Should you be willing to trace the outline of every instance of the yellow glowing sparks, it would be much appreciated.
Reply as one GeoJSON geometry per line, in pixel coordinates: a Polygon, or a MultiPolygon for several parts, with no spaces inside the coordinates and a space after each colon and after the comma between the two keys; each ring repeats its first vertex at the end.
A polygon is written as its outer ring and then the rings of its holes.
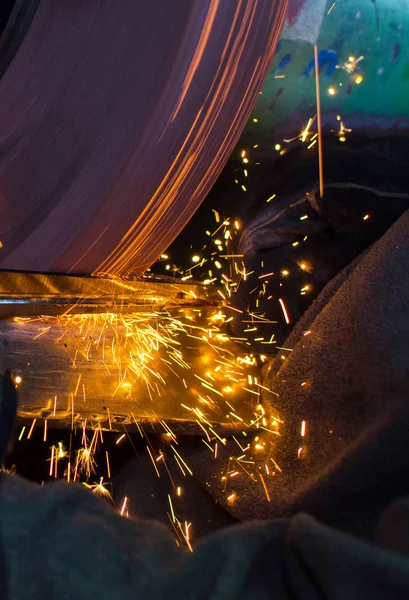
{"type": "Polygon", "coordinates": [[[305,437],[306,433],[306,421],[302,421],[301,426],[301,437],[305,437]]]}
{"type": "Polygon", "coordinates": [[[359,85],[363,82],[363,78],[364,79],[362,75],[358,75],[355,79],[355,83],[358,85],[359,85]]]}
{"type": "Polygon", "coordinates": [[[267,502],[271,502],[271,500],[265,481],[263,475],[260,473],[259,472],[261,482],[264,489],[265,494],[267,499],[267,502]]]}
{"type": "Polygon", "coordinates": [[[125,495],[122,506],[120,513],[122,517],[123,516],[125,512],[128,500],[128,499],[125,495]]]}
{"type": "Polygon", "coordinates": [[[92,473],[95,473],[95,461],[92,453],[91,448],[83,447],[85,448],[80,448],[77,452],[75,466],[75,472],[78,472],[90,477],[92,473]]]}
{"type": "Polygon", "coordinates": [[[18,376],[15,376],[14,381],[16,385],[19,385],[22,381],[22,377],[20,375],[16,375],[18,376]]]}
{"type": "Polygon", "coordinates": [[[336,93],[336,89],[332,86],[328,88],[328,94],[332,96],[334,96],[336,93]]]}
{"type": "Polygon", "coordinates": [[[312,117],[314,118],[310,118],[304,130],[301,132],[300,137],[300,138],[303,143],[307,140],[310,133],[310,129],[316,118],[316,116],[312,117]]]}
{"type": "Polygon", "coordinates": [[[364,221],[368,220],[370,217],[369,213],[368,215],[367,213],[363,218],[364,221]]]}
{"type": "Polygon", "coordinates": [[[173,505],[170,494],[168,494],[168,500],[171,511],[172,519],[174,524],[176,521],[176,519],[174,511],[173,505]]]}
{"type": "Polygon", "coordinates": [[[31,436],[37,419],[33,419],[33,421],[28,434],[27,437],[27,439],[30,439],[31,436]]]}
{"type": "Polygon", "coordinates": [[[279,302],[280,304],[282,309],[285,320],[287,324],[290,324],[290,321],[288,313],[283,300],[280,297],[279,302]]]}

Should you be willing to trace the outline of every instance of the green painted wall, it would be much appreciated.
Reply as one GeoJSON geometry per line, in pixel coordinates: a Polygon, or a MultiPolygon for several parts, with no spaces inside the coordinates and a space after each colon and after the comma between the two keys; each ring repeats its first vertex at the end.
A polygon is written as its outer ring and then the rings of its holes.
{"type": "Polygon", "coordinates": [[[268,75],[251,119],[243,134],[239,147],[249,147],[249,142],[266,148],[298,134],[309,118],[316,114],[315,104],[316,100],[314,76],[302,80],[301,76],[314,56],[313,38],[317,41],[319,50],[335,50],[338,55],[338,65],[350,62],[348,58],[364,56],[351,74],[338,67],[330,77],[321,76],[321,90],[323,121],[329,127],[340,129],[336,116],[340,114],[346,127],[355,129],[392,128],[409,128],[409,1],[402,0],[338,0],[330,11],[333,1],[321,2],[321,7],[319,0],[307,0],[293,27],[286,26],[283,37],[296,37],[297,39],[282,39],[278,51],[273,59],[268,75]],[[276,69],[286,54],[291,54],[291,61],[282,69],[283,78],[275,78],[276,69]],[[363,77],[361,84],[356,83],[357,77],[363,77]],[[321,27],[315,25],[322,20],[321,27]],[[314,26],[317,30],[315,37],[314,26]]]}

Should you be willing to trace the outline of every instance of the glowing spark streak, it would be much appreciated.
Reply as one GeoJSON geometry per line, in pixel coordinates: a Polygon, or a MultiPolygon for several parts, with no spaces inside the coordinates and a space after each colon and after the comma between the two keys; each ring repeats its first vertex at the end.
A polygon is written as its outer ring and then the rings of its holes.
{"type": "Polygon", "coordinates": [[[266,496],[268,502],[271,502],[271,500],[266,484],[262,474],[260,472],[260,478],[265,492],[266,496]]]}
{"type": "Polygon", "coordinates": [[[167,433],[171,436],[175,444],[178,445],[178,443],[175,435],[165,421],[161,420],[160,422],[164,428],[167,433]]]}
{"type": "Polygon", "coordinates": [[[207,440],[202,439],[202,442],[209,448],[212,453],[214,453],[214,451],[212,447],[205,441],[207,440]]]}
{"type": "Polygon", "coordinates": [[[303,143],[307,140],[309,133],[310,129],[312,125],[315,120],[315,116],[314,118],[310,118],[307,124],[307,125],[301,135],[301,140],[303,143]]]}
{"type": "Polygon", "coordinates": [[[183,469],[177,457],[175,456],[174,455],[175,460],[177,463],[184,477],[185,475],[186,477],[186,474],[183,469]]]}
{"type": "Polygon", "coordinates": [[[279,397],[279,394],[270,389],[265,386],[262,385],[258,383],[256,385],[260,388],[265,390],[266,391],[275,395],[278,397],[279,397]]]}
{"type": "Polygon", "coordinates": [[[233,435],[233,440],[234,440],[241,450],[242,452],[246,451],[244,449],[236,438],[233,435]]]}
{"type": "Polygon", "coordinates": [[[244,254],[228,254],[224,255],[220,255],[221,258],[243,258],[244,256],[244,254]]]}
{"type": "Polygon", "coordinates": [[[250,393],[254,394],[255,395],[260,396],[260,393],[255,391],[248,388],[243,387],[242,389],[249,392],[250,393]]]}
{"type": "Polygon", "coordinates": [[[226,308],[232,310],[233,310],[241,314],[242,314],[245,312],[229,305],[227,305],[226,308]]]}
{"type": "Polygon", "coordinates": [[[25,430],[26,426],[23,426],[18,439],[20,442],[22,438],[25,430]]]}
{"type": "Polygon", "coordinates": [[[272,272],[270,273],[261,275],[260,277],[259,275],[259,279],[261,279],[274,275],[274,272],[272,272]]]}
{"type": "Polygon", "coordinates": [[[330,8],[327,13],[328,16],[332,11],[336,4],[336,2],[333,2],[332,6],[330,8]]]}
{"type": "MultiPolygon", "coordinates": [[[[209,441],[210,441],[210,437],[208,433],[199,420],[196,420],[196,422],[201,428],[204,432],[208,440],[209,441]]],[[[205,443],[206,443],[205,440],[201,440],[205,443]]],[[[206,445],[208,445],[207,443],[206,445]]],[[[213,453],[213,450],[212,451],[213,453]]]]}
{"type": "Polygon", "coordinates": [[[116,441],[116,445],[117,445],[125,438],[125,434],[122,434],[116,441]]]}
{"type": "Polygon", "coordinates": [[[190,475],[194,475],[193,474],[191,470],[183,459],[174,447],[171,444],[171,447],[173,451],[190,474],[190,475]]]}
{"type": "Polygon", "coordinates": [[[272,461],[274,465],[280,473],[282,473],[282,469],[279,466],[272,457],[271,460],[272,461]]]}
{"type": "Polygon", "coordinates": [[[225,439],[223,439],[216,433],[212,427],[209,427],[209,431],[224,445],[226,446],[227,443],[225,439]]]}
{"type": "Polygon", "coordinates": [[[315,70],[316,90],[317,116],[318,138],[318,146],[319,168],[319,175],[320,197],[323,198],[324,194],[324,187],[323,164],[322,134],[321,104],[319,71],[318,50],[317,44],[315,42],[314,47],[315,70]]]}
{"type": "Polygon", "coordinates": [[[285,320],[287,324],[290,324],[290,320],[285,306],[284,302],[280,297],[279,302],[280,304],[282,309],[285,320]]]}
{"type": "MultiPolygon", "coordinates": [[[[250,478],[253,482],[257,482],[257,479],[245,468],[241,462],[236,459],[233,459],[236,463],[250,478]]],[[[249,461],[249,464],[254,464],[254,462],[249,461]]]]}
{"type": "Polygon", "coordinates": [[[54,401],[53,416],[57,415],[56,414],[56,410],[57,396],[55,396],[54,401]]]}
{"type": "Polygon", "coordinates": [[[72,393],[70,394],[71,398],[71,431],[73,430],[74,426],[74,397],[72,393]]]}
{"type": "Polygon", "coordinates": [[[77,383],[76,386],[74,393],[74,396],[76,396],[79,388],[79,386],[81,379],[81,372],[78,377],[77,383]]]}
{"type": "Polygon", "coordinates": [[[46,442],[47,436],[47,419],[45,419],[44,422],[44,432],[43,441],[46,442]]]}
{"type": "Polygon", "coordinates": [[[106,457],[107,471],[108,477],[110,480],[111,476],[110,465],[109,460],[108,451],[106,451],[106,457]]]}
{"type": "Polygon", "coordinates": [[[27,439],[30,439],[32,433],[37,419],[35,417],[35,420],[34,418],[28,434],[27,437],[27,439]]]}
{"type": "Polygon", "coordinates": [[[301,426],[301,437],[305,437],[306,431],[306,422],[304,421],[302,421],[301,426]]]}
{"type": "Polygon", "coordinates": [[[53,471],[53,467],[54,455],[55,450],[54,446],[52,446],[51,451],[51,458],[50,465],[49,476],[52,476],[53,471]]]}
{"type": "Polygon", "coordinates": [[[274,434],[275,435],[280,436],[280,433],[276,431],[269,429],[263,426],[259,426],[261,427],[259,428],[274,434]]]}
{"type": "Polygon", "coordinates": [[[124,499],[120,514],[122,515],[120,516],[123,516],[127,504],[127,500],[128,500],[126,496],[125,495],[124,499]]]}
{"type": "Polygon", "coordinates": [[[51,328],[51,326],[49,326],[41,332],[35,336],[34,337],[33,339],[36,339],[48,332],[51,328]]]}
{"type": "Polygon", "coordinates": [[[158,477],[159,478],[160,478],[160,474],[157,467],[154,459],[150,449],[147,445],[146,447],[147,449],[153,465],[155,469],[156,473],[158,477]]]}

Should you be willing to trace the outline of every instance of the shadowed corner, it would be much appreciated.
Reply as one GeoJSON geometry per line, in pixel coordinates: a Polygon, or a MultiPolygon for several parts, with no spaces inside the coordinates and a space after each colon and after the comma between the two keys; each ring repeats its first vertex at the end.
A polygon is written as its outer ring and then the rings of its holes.
{"type": "Polygon", "coordinates": [[[17,393],[15,385],[12,378],[11,372],[7,369],[3,375],[1,387],[2,393],[0,411],[0,457],[1,463],[3,463],[11,433],[15,422],[17,410],[17,393]]]}
{"type": "MultiPolygon", "coordinates": [[[[15,422],[17,410],[17,391],[10,371],[7,369],[2,377],[1,385],[0,414],[0,457],[1,463],[3,463],[11,433],[15,422]]],[[[0,542],[0,598],[5,600],[9,597],[8,592],[8,572],[5,552],[0,542]]],[[[2,484],[3,479],[0,475],[0,487],[2,484]]],[[[0,541],[3,537],[0,533],[0,541]]]]}

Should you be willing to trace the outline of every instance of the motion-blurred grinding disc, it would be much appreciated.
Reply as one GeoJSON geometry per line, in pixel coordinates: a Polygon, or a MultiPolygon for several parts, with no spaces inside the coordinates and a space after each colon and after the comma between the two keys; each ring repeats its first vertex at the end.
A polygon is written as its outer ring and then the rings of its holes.
{"type": "Polygon", "coordinates": [[[166,249],[199,206],[229,156],[249,116],[268,69],[285,14],[287,0],[86,0],[40,0],[27,32],[0,82],[0,268],[41,272],[129,274],[142,272],[166,249]]]}

